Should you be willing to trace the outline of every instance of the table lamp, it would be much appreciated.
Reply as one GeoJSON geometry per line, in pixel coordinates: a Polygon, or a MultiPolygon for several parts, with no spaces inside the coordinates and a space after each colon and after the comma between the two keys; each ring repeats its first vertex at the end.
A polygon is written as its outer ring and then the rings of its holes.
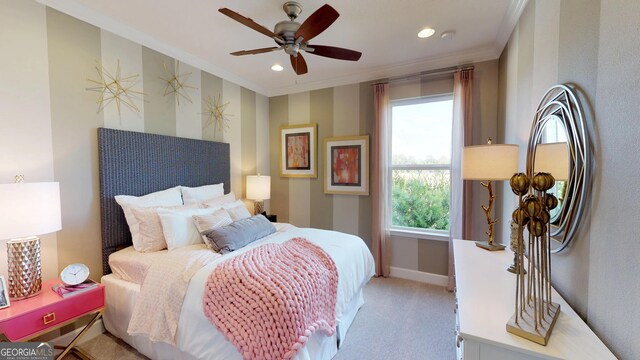
{"type": "MultiPolygon", "coordinates": [[[[43,183],[24,183],[0,184],[0,240],[10,239],[7,243],[8,267],[8,283],[9,297],[15,300],[21,300],[37,294],[41,289],[42,285],[41,272],[40,239],[36,236],[61,230],[61,210],[60,205],[59,182],[45,182],[43,183]]],[[[16,176],[17,180],[22,178],[16,176]]]]}
{"type": "Polygon", "coordinates": [[[476,246],[491,251],[502,250],[506,247],[501,244],[494,244],[494,225],[499,220],[492,220],[491,215],[493,204],[495,197],[492,187],[492,180],[509,180],[513,174],[517,172],[518,168],[518,145],[504,144],[493,144],[490,138],[488,144],[484,145],[472,146],[464,147],[462,159],[462,179],[467,180],[486,180],[486,183],[480,183],[489,190],[489,199],[488,206],[482,205],[482,208],[486,214],[489,230],[485,233],[489,236],[487,241],[476,241],[476,246]]]}
{"type": "Polygon", "coordinates": [[[264,200],[270,199],[270,176],[264,176],[257,174],[259,175],[255,175],[247,176],[246,183],[246,195],[247,199],[254,200],[254,214],[259,214],[264,212],[264,200]]]}

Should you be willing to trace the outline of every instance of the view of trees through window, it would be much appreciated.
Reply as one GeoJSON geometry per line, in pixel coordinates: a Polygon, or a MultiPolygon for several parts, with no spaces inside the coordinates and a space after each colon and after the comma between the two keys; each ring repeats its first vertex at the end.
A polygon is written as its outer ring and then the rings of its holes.
{"type": "Polygon", "coordinates": [[[392,102],[392,189],[391,193],[392,215],[392,226],[445,231],[449,230],[450,179],[452,124],[452,109],[453,103],[451,95],[440,96],[398,101],[392,102]]]}

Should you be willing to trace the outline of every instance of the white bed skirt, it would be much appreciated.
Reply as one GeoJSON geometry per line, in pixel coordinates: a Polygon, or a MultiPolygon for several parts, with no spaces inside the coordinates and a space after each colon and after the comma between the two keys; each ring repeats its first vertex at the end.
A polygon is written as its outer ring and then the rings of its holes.
{"type": "MultiPolygon", "coordinates": [[[[190,334],[198,338],[190,338],[181,333],[181,327],[185,325],[181,322],[176,336],[177,340],[177,347],[161,342],[152,342],[148,337],[141,335],[127,335],[127,328],[132,315],[136,299],[140,290],[140,285],[122,280],[112,274],[102,277],[101,282],[105,285],[107,306],[103,318],[104,326],[110,333],[126,342],[144,355],[152,359],[203,359],[212,360],[243,359],[240,354],[231,343],[226,340],[205,318],[207,325],[191,323],[187,326],[208,327],[204,329],[189,329],[190,334]]],[[[349,302],[338,320],[338,330],[330,337],[321,332],[314,333],[305,346],[296,356],[295,360],[328,360],[334,357],[337,352],[338,343],[342,343],[359,309],[364,303],[362,286],[356,293],[349,302]]]]}

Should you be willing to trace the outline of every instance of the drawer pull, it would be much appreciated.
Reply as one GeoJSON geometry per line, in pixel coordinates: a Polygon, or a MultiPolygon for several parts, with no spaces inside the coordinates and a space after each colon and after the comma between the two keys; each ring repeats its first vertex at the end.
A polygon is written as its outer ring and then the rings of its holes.
{"type": "Polygon", "coordinates": [[[49,313],[43,316],[43,321],[45,325],[46,325],[55,321],[56,320],[56,316],[54,312],[50,313],[49,313]]]}

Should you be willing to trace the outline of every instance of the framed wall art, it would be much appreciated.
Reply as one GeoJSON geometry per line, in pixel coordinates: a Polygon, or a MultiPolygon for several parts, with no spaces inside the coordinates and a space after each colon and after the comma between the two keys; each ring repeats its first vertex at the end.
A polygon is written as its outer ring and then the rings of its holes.
{"type": "Polygon", "coordinates": [[[369,195],[369,136],[352,136],[328,138],[324,139],[324,192],[330,194],[369,195]]]}
{"type": "Polygon", "coordinates": [[[285,177],[312,178],[317,178],[317,168],[316,164],[317,156],[317,124],[313,123],[309,124],[291,125],[281,127],[280,131],[281,135],[280,140],[280,176],[285,177]]]}

